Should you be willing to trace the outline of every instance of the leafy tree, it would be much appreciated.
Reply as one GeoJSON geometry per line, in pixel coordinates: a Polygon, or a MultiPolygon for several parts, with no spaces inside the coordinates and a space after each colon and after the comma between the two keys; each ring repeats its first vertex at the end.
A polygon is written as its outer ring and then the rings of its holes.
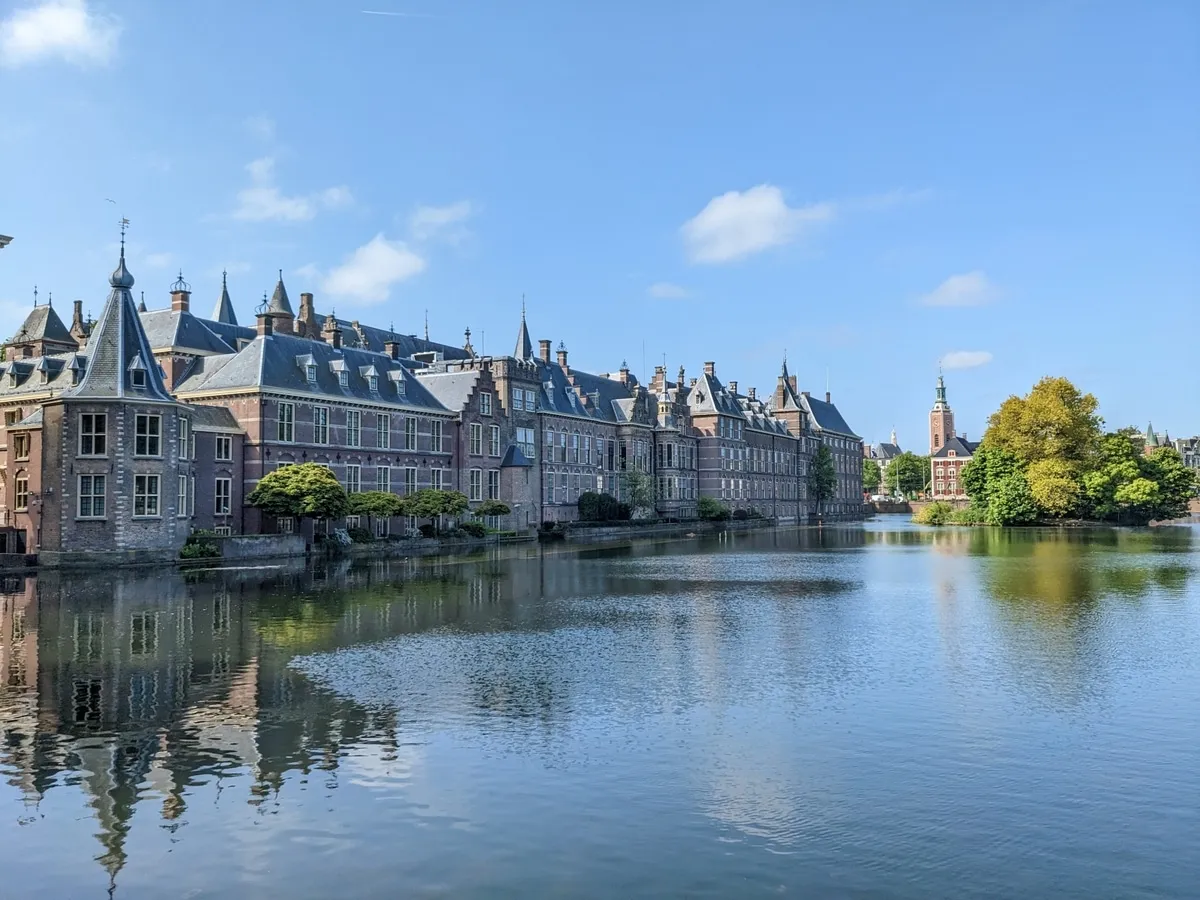
{"type": "Polygon", "coordinates": [[[469,510],[469,503],[465,495],[457,491],[426,488],[408,495],[404,500],[406,514],[411,515],[419,519],[430,519],[436,525],[441,516],[457,517],[469,510]]]}
{"type": "Polygon", "coordinates": [[[862,469],[862,485],[863,491],[869,494],[873,494],[877,492],[882,479],[880,468],[877,462],[871,459],[864,459],[862,469]]]}
{"type": "Polygon", "coordinates": [[[910,496],[926,489],[930,481],[930,464],[928,456],[919,456],[907,450],[893,459],[886,470],[885,485],[890,493],[910,496]]]}
{"type": "Polygon", "coordinates": [[[247,498],[247,503],[271,515],[304,518],[341,518],[347,514],[349,506],[346,492],[330,470],[318,464],[307,463],[280,468],[264,476],[247,498]]]}
{"type": "Polygon", "coordinates": [[[990,418],[983,440],[984,444],[1010,453],[1022,465],[1028,465],[1043,459],[1057,459],[1084,464],[1090,461],[1100,441],[1101,418],[1096,414],[1098,403],[1092,394],[1082,394],[1068,379],[1047,377],[1040,380],[1025,397],[1010,396],[990,418]]]}
{"type": "Polygon", "coordinates": [[[1159,448],[1147,456],[1143,454],[1139,435],[1132,429],[1124,429],[1104,436],[1100,441],[1096,467],[1083,475],[1084,494],[1091,516],[1121,524],[1145,524],[1151,521],[1179,518],[1185,515],[1188,501],[1196,491],[1196,478],[1194,472],[1185,466],[1178,452],[1170,447],[1159,448]]]}
{"type": "Polygon", "coordinates": [[[837,482],[837,476],[833,455],[829,448],[823,442],[819,447],[813,460],[809,475],[809,489],[811,497],[816,501],[819,513],[823,504],[835,495],[837,482]]]}
{"type": "Polygon", "coordinates": [[[636,469],[630,469],[624,472],[623,481],[625,501],[629,506],[635,515],[640,511],[653,511],[655,504],[655,486],[654,479],[648,474],[636,469]]]}
{"type": "Polygon", "coordinates": [[[987,516],[988,525],[1015,525],[1033,523],[1038,518],[1039,510],[1030,490],[1028,482],[1022,473],[1015,472],[999,479],[991,488],[987,516]]]}
{"type": "Polygon", "coordinates": [[[1042,459],[1031,464],[1025,472],[1031,495],[1043,513],[1050,517],[1059,518],[1071,515],[1077,512],[1083,499],[1083,487],[1076,473],[1076,467],[1062,459],[1042,459]]]}
{"type": "Polygon", "coordinates": [[[723,521],[729,519],[731,515],[729,507],[719,501],[715,498],[705,496],[699,498],[697,506],[699,519],[713,521],[723,521]]]}
{"type": "Polygon", "coordinates": [[[510,514],[511,510],[510,506],[502,501],[494,499],[490,499],[483,502],[473,510],[473,514],[477,517],[504,516],[510,514]]]}
{"type": "Polygon", "coordinates": [[[384,491],[369,491],[348,495],[348,510],[350,515],[366,515],[381,518],[388,518],[405,514],[405,504],[403,499],[393,493],[384,491]]]}
{"type": "Polygon", "coordinates": [[[1160,447],[1144,459],[1143,471],[1158,485],[1160,494],[1153,511],[1153,518],[1160,521],[1181,518],[1186,515],[1190,499],[1196,495],[1197,485],[1197,475],[1195,471],[1186,467],[1179,452],[1172,447],[1160,447]]]}
{"type": "Polygon", "coordinates": [[[1006,476],[1018,471],[1019,465],[1015,457],[1006,451],[983,443],[973,453],[971,461],[962,468],[962,483],[967,494],[975,504],[985,508],[988,502],[990,487],[1006,476]]]}

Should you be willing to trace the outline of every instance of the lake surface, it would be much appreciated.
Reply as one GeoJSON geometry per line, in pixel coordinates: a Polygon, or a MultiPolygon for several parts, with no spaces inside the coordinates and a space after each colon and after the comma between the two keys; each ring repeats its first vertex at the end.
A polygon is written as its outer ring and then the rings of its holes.
{"type": "Polygon", "coordinates": [[[1200,896],[1200,532],[1192,529],[1052,531],[924,530],[885,518],[855,529],[790,530],[601,547],[522,546],[464,559],[397,560],[325,567],[9,578],[0,587],[0,897],[84,897],[527,897],[1179,898],[1200,896]]]}

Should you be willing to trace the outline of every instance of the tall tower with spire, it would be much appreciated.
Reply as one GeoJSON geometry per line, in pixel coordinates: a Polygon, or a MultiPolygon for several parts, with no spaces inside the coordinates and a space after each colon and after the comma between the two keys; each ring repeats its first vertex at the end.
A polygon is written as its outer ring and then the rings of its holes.
{"type": "Polygon", "coordinates": [[[937,382],[935,402],[930,413],[930,438],[929,453],[934,454],[950,439],[955,435],[954,418],[953,413],[947,401],[943,375],[939,372],[937,382]]]}

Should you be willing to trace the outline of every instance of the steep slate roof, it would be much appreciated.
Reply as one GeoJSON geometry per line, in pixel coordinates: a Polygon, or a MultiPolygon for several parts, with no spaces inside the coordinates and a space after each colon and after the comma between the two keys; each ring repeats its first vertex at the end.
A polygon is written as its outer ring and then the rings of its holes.
{"type": "Polygon", "coordinates": [[[51,305],[47,304],[33,308],[10,342],[20,343],[43,340],[74,346],[76,342],[51,305]]]}
{"type": "Polygon", "coordinates": [[[524,454],[516,444],[512,444],[508,448],[500,464],[501,468],[510,467],[531,467],[533,464],[524,454]]]}
{"type": "Polygon", "coordinates": [[[615,379],[570,368],[570,378],[559,365],[535,359],[535,363],[543,387],[539,394],[539,411],[580,418],[615,423],[629,421],[629,404],[623,407],[620,402],[633,398],[633,392],[625,385],[615,379]],[[579,395],[580,391],[588,397],[586,401],[579,395]]]}
{"type": "MultiPolygon", "coordinates": [[[[414,335],[407,335],[396,333],[388,329],[357,323],[366,339],[365,346],[353,321],[333,317],[342,331],[343,346],[355,349],[371,350],[377,353],[383,352],[385,343],[393,341],[399,345],[400,357],[411,359],[418,353],[436,352],[441,354],[443,359],[452,360],[468,359],[470,355],[464,349],[418,338],[414,335]]],[[[323,322],[329,317],[317,315],[318,320],[323,322]]]]}
{"type": "Polygon", "coordinates": [[[122,248],[119,265],[110,278],[111,292],[89,338],[86,349],[87,368],[79,384],[64,392],[65,397],[105,399],[135,397],[140,399],[175,402],[166,389],[130,292],[135,280],[126,267],[122,248]],[[145,388],[133,387],[131,371],[140,367],[145,373],[145,388]]]}
{"type": "Polygon", "coordinates": [[[418,380],[440,403],[452,412],[461,411],[466,405],[479,380],[481,374],[480,370],[469,369],[463,371],[441,372],[431,372],[419,371],[418,380]]]}
{"type": "Polygon", "coordinates": [[[41,357],[17,358],[0,363],[0,397],[7,398],[61,391],[73,384],[72,370],[83,367],[85,358],[82,353],[63,353],[41,357]]]}
{"type": "Polygon", "coordinates": [[[236,350],[240,341],[252,341],[256,335],[256,330],[250,327],[204,319],[198,319],[205,327],[228,345],[231,350],[236,350]]]}
{"type": "Polygon", "coordinates": [[[956,458],[971,457],[979,445],[979,442],[971,442],[957,436],[953,436],[945,442],[942,447],[932,454],[932,458],[947,458],[950,451],[954,451],[956,458]]]}
{"type": "Polygon", "coordinates": [[[877,444],[874,448],[878,455],[877,458],[889,460],[901,455],[902,451],[897,444],[886,442],[877,444]]]}
{"type": "Polygon", "coordinates": [[[819,400],[809,395],[801,395],[802,401],[807,408],[813,421],[819,430],[830,432],[854,438],[858,437],[849,426],[833,403],[819,400]]]}
{"type": "Polygon", "coordinates": [[[529,360],[533,358],[534,354],[533,348],[526,322],[524,307],[522,311],[521,323],[514,353],[515,358],[522,360],[529,360]]]}
{"type": "Polygon", "coordinates": [[[783,404],[781,409],[796,410],[803,408],[798,394],[792,386],[791,379],[788,369],[786,357],[785,357],[782,364],[781,375],[783,391],[783,404]]]}
{"type": "Polygon", "coordinates": [[[162,309],[140,313],[141,322],[152,349],[161,350],[178,348],[202,355],[228,353],[235,348],[216,334],[200,319],[187,312],[176,311],[171,309],[162,309]]]}
{"type": "Polygon", "coordinates": [[[237,325],[236,315],[227,288],[227,280],[226,273],[222,272],[222,290],[213,312],[212,319],[217,322],[228,325],[237,325]]]}
{"type": "Polygon", "coordinates": [[[445,411],[443,407],[407,366],[382,354],[348,348],[336,349],[322,342],[296,336],[274,333],[258,337],[237,353],[202,358],[195,370],[178,387],[178,393],[219,392],[251,388],[274,389],[321,398],[359,401],[379,405],[392,405],[445,411]],[[373,367],[379,374],[378,392],[371,392],[364,373],[373,367]],[[310,359],[316,368],[316,383],[309,383],[305,367],[310,359]],[[341,386],[337,372],[343,365],[349,372],[348,385],[341,386]],[[397,390],[397,383],[403,385],[403,392],[397,390]]]}
{"type": "Polygon", "coordinates": [[[21,420],[9,428],[40,428],[43,424],[43,409],[40,405],[39,407],[21,420]]]}
{"type": "Polygon", "coordinates": [[[244,433],[244,429],[238,423],[233,415],[232,411],[225,407],[197,405],[188,405],[193,430],[205,431],[203,430],[237,433],[244,433]]]}
{"type": "Polygon", "coordinates": [[[272,295],[268,303],[267,312],[272,314],[279,315],[293,316],[294,314],[282,278],[282,270],[279,274],[279,279],[272,295]]]}
{"type": "Polygon", "coordinates": [[[728,391],[723,383],[714,375],[702,373],[690,390],[688,401],[693,414],[718,413],[735,416],[742,416],[742,410],[737,400],[728,391]]]}

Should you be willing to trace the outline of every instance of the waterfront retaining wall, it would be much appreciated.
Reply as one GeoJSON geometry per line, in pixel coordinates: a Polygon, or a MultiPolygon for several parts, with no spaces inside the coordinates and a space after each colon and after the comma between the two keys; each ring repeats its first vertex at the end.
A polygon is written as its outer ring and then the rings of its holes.
{"type": "Polygon", "coordinates": [[[234,535],[222,537],[205,537],[206,541],[213,543],[220,547],[222,559],[230,561],[270,558],[304,556],[306,552],[306,541],[302,534],[276,534],[274,535],[234,535]]]}

